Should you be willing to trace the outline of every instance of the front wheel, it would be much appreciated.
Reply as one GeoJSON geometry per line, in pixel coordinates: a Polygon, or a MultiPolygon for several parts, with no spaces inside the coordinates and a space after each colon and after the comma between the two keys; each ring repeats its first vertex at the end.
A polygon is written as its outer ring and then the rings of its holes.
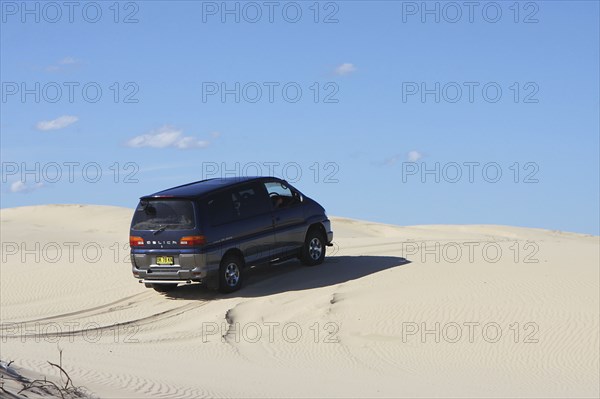
{"type": "Polygon", "coordinates": [[[324,238],[322,233],[316,229],[311,229],[308,233],[304,242],[300,259],[305,265],[314,266],[323,263],[325,257],[326,251],[326,247],[324,238]]]}
{"type": "Polygon", "coordinates": [[[241,258],[235,255],[227,255],[222,259],[219,271],[219,290],[224,293],[229,293],[238,290],[242,284],[242,276],[243,262],[241,258]]]}

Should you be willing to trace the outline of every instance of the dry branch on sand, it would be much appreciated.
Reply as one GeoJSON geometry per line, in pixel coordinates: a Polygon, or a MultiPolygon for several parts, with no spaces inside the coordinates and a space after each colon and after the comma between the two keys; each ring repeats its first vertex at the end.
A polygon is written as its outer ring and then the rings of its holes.
{"type": "Polygon", "coordinates": [[[62,350],[60,350],[60,364],[56,364],[48,361],[47,363],[60,371],[61,379],[61,384],[48,380],[46,377],[33,379],[28,378],[22,375],[9,366],[14,362],[12,360],[4,365],[0,365],[0,370],[5,372],[0,374],[1,378],[0,383],[0,391],[11,398],[15,398],[28,397],[32,394],[39,397],[58,397],[65,399],[87,398],[92,397],[81,387],[75,386],[70,376],[62,366],[62,350]],[[17,388],[5,387],[5,375],[12,380],[21,385],[17,388]]]}

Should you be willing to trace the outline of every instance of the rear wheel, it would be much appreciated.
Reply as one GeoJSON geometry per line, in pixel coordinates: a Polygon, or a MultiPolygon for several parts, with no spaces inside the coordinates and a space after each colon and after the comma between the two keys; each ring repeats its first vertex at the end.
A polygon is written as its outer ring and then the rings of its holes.
{"type": "Polygon", "coordinates": [[[177,284],[154,284],[153,283],[152,288],[158,292],[169,292],[174,290],[177,288],[177,284]]]}
{"type": "Polygon", "coordinates": [[[241,287],[243,278],[243,260],[239,256],[231,254],[232,255],[227,255],[222,259],[219,271],[219,290],[224,293],[232,292],[237,290],[241,287]]]}
{"type": "Polygon", "coordinates": [[[322,233],[316,228],[312,228],[307,234],[302,250],[301,254],[300,259],[305,265],[314,266],[323,263],[326,251],[325,239],[322,233]]]}

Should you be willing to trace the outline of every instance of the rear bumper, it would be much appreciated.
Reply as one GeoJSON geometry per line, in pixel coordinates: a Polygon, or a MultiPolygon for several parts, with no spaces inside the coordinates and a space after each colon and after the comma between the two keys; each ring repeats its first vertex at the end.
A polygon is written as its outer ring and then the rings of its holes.
{"type": "Polygon", "coordinates": [[[179,280],[153,280],[142,279],[138,280],[139,283],[150,284],[182,284],[187,285],[197,283],[202,283],[197,281],[187,280],[183,281],[179,280]]]}
{"type": "Polygon", "coordinates": [[[169,282],[176,283],[197,282],[203,282],[209,278],[217,272],[206,265],[206,255],[203,253],[182,253],[172,252],[168,254],[162,251],[149,251],[145,253],[131,251],[132,272],[134,277],[148,283],[160,283],[169,282]],[[173,256],[174,260],[174,265],[158,265],[156,262],[156,256],[173,256]]]}
{"type": "Polygon", "coordinates": [[[160,268],[139,269],[132,265],[132,271],[135,277],[142,280],[148,280],[145,282],[150,282],[153,280],[159,281],[182,282],[190,281],[195,282],[202,282],[211,276],[211,273],[199,267],[190,270],[173,267],[172,269],[160,268]]]}

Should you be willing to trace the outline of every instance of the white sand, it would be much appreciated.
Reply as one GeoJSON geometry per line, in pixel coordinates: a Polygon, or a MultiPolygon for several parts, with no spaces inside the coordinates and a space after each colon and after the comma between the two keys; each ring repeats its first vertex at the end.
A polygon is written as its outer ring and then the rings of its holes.
{"type": "Polygon", "coordinates": [[[323,265],[308,269],[295,261],[252,271],[243,290],[225,297],[195,286],[184,287],[168,296],[142,287],[132,276],[127,258],[130,209],[100,206],[52,205],[1,210],[2,263],[0,269],[1,327],[0,359],[39,373],[58,376],[46,361],[58,362],[58,348],[63,349],[63,366],[77,384],[102,397],[276,396],[281,397],[468,397],[599,397],[599,237],[553,231],[502,226],[423,226],[401,227],[333,217],[336,244],[323,265]]]}

